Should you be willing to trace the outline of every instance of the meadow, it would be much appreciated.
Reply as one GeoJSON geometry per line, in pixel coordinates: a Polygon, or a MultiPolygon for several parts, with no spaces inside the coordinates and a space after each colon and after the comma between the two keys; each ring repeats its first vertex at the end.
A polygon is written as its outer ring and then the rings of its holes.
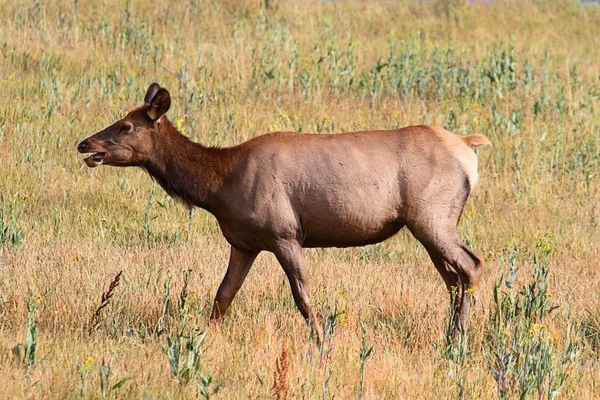
{"type": "Polygon", "coordinates": [[[469,2],[454,0],[422,1],[275,1],[268,10],[261,1],[25,1],[0,0],[0,379],[0,398],[171,398],[384,399],[479,398],[600,399],[600,6],[560,0],[469,2]],[[168,117],[186,136],[210,146],[230,146],[269,131],[288,130],[326,134],[362,129],[392,129],[415,124],[440,125],[458,134],[484,133],[494,146],[478,149],[480,181],[467,204],[459,228],[466,241],[487,263],[466,334],[454,343],[448,336],[451,310],[444,284],[421,245],[405,230],[382,244],[358,248],[305,250],[311,278],[312,300],[326,331],[324,343],[317,346],[295,306],[284,274],[272,254],[261,253],[222,324],[207,326],[212,301],[226,269],[228,246],[212,216],[201,210],[189,210],[166,195],[141,169],[103,167],[88,170],[75,148],[78,142],[117,120],[143,102],[144,93],[153,80],[168,88],[174,101],[168,117]]]}

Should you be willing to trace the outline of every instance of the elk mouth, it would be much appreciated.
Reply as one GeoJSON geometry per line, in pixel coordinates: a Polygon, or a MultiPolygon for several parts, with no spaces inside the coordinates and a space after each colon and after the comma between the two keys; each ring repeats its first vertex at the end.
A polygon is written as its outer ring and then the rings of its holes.
{"type": "Polygon", "coordinates": [[[85,162],[87,166],[91,168],[96,167],[102,164],[106,156],[106,152],[94,152],[88,157],[84,159],[84,163],[85,162]]]}

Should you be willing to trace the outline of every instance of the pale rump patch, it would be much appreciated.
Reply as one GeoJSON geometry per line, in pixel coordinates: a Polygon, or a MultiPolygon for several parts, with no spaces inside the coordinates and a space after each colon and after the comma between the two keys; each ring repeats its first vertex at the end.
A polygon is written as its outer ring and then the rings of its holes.
{"type": "Polygon", "coordinates": [[[430,128],[434,131],[442,143],[444,143],[460,164],[467,177],[471,190],[474,188],[478,181],[478,163],[477,156],[472,149],[472,147],[491,145],[491,142],[483,135],[477,134],[465,136],[459,136],[438,127],[430,128]]]}
{"type": "Polygon", "coordinates": [[[477,157],[473,151],[470,149],[465,151],[461,154],[457,155],[458,160],[462,166],[464,171],[467,175],[470,186],[472,190],[478,182],[478,162],[477,157]]]}
{"type": "MultiPolygon", "coordinates": [[[[468,176],[469,182],[472,188],[477,184],[478,180],[478,162],[476,154],[471,150],[462,155],[459,155],[459,160],[468,176]]],[[[459,137],[469,148],[475,147],[491,145],[491,143],[484,135],[478,134],[459,137]]]]}

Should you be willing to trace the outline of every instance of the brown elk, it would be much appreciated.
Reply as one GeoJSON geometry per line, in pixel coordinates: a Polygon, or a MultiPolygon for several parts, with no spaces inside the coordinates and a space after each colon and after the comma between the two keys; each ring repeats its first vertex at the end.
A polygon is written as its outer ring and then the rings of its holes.
{"type": "Polygon", "coordinates": [[[268,251],[274,254],[286,273],[296,305],[307,322],[318,331],[318,325],[309,303],[308,279],[302,248],[363,246],[380,242],[392,236],[405,226],[425,247],[448,289],[456,288],[455,332],[461,331],[469,310],[468,291],[477,287],[482,273],[482,260],[466,246],[457,233],[457,225],[466,201],[478,178],[476,156],[471,147],[490,144],[484,135],[458,136],[436,126],[413,126],[391,131],[369,131],[338,134],[311,134],[280,132],[262,135],[231,148],[209,148],[193,142],[176,130],[165,115],[172,103],[168,91],[154,82],[146,93],[145,104],[128,113],[126,117],[78,144],[79,153],[93,153],[84,160],[87,165],[137,166],[145,169],[171,196],[190,206],[201,207],[215,216],[231,249],[228,267],[215,299],[210,320],[220,319],[229,307],[259,252],[268,251]]]}

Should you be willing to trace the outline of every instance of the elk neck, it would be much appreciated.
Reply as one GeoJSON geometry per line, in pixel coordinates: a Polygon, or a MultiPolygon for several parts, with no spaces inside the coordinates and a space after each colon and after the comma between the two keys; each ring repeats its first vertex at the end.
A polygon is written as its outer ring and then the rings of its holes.
{"type": "Polygon", "coordinates": [[[189,207],[197,206],[212,212],[219,202],[218,194],[228,175],[232,172],[231,148],[210,148],[197,143],[193,142],[175,129],[164,115],[159,124],[157,134],[153,144],[153,150],[150,159],[141,165],[163,188],[170,196],[179,200],[189,207]]]}

